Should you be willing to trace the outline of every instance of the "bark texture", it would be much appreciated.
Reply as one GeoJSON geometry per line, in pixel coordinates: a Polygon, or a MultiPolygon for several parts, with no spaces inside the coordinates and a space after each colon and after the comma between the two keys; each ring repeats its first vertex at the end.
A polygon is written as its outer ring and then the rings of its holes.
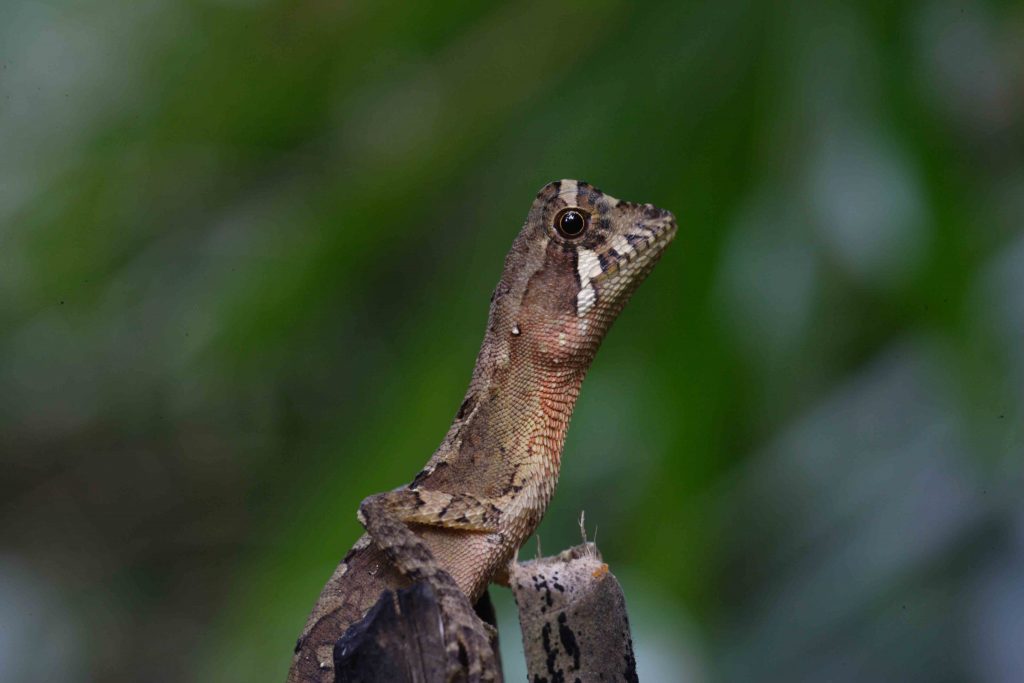
{"type": "Polygon", "coordinates": [[[518,607],[530,682],[537,683],[612,681],[638,681],[625,600],[620,584],[603,561],[595,544],[585,543],[554,556],[514,565],[511,571],[510,582],[518,607]]]}
{"type": "MultiPolygon", "coordinates": [[[[468,677],[464,670],[449,678],[448,663],[442,631],[440,609],[435,593],[428,583],[421,582],[396,592],[386,591],[364,618],[349,628],[334,646],[333,659],[334,679],[339,683],[439,683],[451,680],[456,682],[467,681],[468,677]]],[[[496,618],[488,593],[475,606],[482,619],[493,626],[496,618]]],[[[498,664],[494,680],[498,683],[502,681],[497,635],[495,630],[491,636],[498,664]]]]}
{"type": "MultiPolygon", "coordinates": [[[[628,618],[622,589],[593,543],[585,543],[551,557],[515,564],[510,569],[509,580],[518,608],[530,683],[586,683],[600,681],[638,681],[628,618]]],[[[468,680],[465,670],[449,679],[438,601],[430,585],[421,582],[397,591],[386,591],[364,618],[352,626],[334,646],[333,667],[337,682],[368,683],[438,683],[468,680]]],[[[496,623],[488,593],[476,604],[478,614],[490,625],[496,623]]],[[[498,653],[496,630],[491,635],[494,648],[498,653]]],[[[502,681],[499,658],[495,681],[502,681]]]]}

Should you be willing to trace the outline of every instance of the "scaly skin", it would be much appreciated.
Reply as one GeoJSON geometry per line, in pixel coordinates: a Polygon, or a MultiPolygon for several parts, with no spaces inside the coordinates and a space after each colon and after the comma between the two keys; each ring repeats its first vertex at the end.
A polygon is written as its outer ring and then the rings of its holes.
{"type": "Polygon", "coordinates": [[[375,603],[383,590],[402,588],[419,579],[430,583],[438,594],[454,671],[460,650],[469,663],[470,679],[486,680],[493,655],[470,607],[505,568],[540,522],[556,486],[565,434],[581,384],[606,331],[677,232],[673,215],[651,205],[618,201],[584,182],[565,180],[548,184],[538,193],[523,227],[506,258],[502,277],[493,295],[487,329],[466,396],[442,444],[410,485],[365,499],[358,514],[367,532],[344,558],[325,587],[298,642],[289,681],[333,682],[332,649],[335,641],[375,603]]]}

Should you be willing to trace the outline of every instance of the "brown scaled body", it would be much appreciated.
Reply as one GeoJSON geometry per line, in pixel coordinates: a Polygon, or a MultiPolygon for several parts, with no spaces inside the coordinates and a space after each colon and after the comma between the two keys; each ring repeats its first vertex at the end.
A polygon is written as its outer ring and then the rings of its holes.
{"type": "Polygon", "coordinates": [[[490,650],[465,623],[476,618],[470,607],[499,576],[540,522],[556,486],[566,431],[581,383],[608,328],[677,232],[673,215],[647,204],[624,203],[583,182],[564,180],[546,185],[537,195],[525,223],[506,258],[502,277],[493,295],[487,329],[467,393],[444,440],[425,467],[408,486],[367,498],[360,507],[360,520],[368,531],[345,557],[323,591],[298,642],[289,681],[333,681],[332,654],[334,642],[376,602],[383,590],[405,587],[413,580],[429,581],[440,596],[450,654],[470,660],[470,674],[486,679],[490,650]]]}

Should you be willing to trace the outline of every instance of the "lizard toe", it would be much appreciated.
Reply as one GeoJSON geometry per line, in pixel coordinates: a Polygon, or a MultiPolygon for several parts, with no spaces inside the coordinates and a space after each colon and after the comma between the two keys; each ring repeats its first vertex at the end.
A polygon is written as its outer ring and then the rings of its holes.
{"type": "Polygon", "coordinates": [[[472,683],[480,683],[497,680],[497,659],[492,646],[492,638],[489,625],[485,624],[474,612],[467,598],[461,592],[456,595],[448,595],[442,610],[449,667],[449,680],[466,680],[472,683]]]}

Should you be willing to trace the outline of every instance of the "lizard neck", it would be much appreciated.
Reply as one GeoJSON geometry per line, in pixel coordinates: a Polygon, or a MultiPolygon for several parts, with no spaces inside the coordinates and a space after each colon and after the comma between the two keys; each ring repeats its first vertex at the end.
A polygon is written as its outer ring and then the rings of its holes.
{"type": "Polygon", "coordinates": [[[412,486],[454,493],[467,493],[493,500],[501,499],[506,518],[514,520],[513,541],[523,541],[540,521],[557,484],[565,436],[581,384],[613,314],[589,320],[577,316],[577,278],[574,253],[563,249],[553,242],[527,239],[520,235],[506,260],[506,269],[493,295],[486,329],[469,388],[444,441],[412,486]]]}
{"type": "Polygon", "coordinates": [[[447,435],[428,466],[415,482],[413,486],[456,492],[465,492],[489,498],[508,498],[524,513],[526,524],[522,531],[528,535],[539,521],[555,490],[566,432],[589,362],[564,365],[547,362],[526,333],[499,335],[500,327],[490,324],[465,398],[447,435]]]}

